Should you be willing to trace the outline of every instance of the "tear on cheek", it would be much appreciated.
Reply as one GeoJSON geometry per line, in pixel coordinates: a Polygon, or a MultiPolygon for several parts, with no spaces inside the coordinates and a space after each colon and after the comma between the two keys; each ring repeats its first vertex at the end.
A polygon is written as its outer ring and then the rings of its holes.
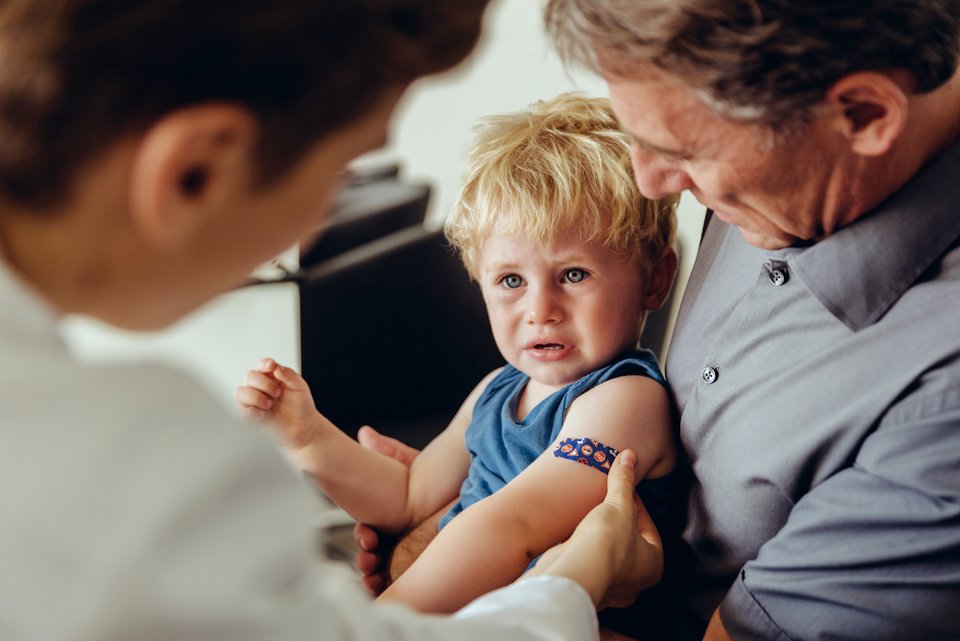
{"type": "Polygon", "coordinates": [[[554,456],[576,462],[598,470],[607,475],[614,460],[619,453],[618,450],[586,437],[579,438],[568,438],[560,441],[554,449],[554,456]]]}

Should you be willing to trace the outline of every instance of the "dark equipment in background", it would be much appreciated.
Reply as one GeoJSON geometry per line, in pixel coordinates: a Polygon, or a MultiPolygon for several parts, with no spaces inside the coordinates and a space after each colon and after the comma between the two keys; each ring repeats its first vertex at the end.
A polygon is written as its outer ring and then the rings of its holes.
{"type": "Polygon", "coordinates": [[[411,445],[421,448],[445,427],[469,392],[489,371],[504,364],[492,338],[478,286],[470,281],[459,259],[439,231],[422,226],[429,194],[429,187],[401,183],[388,171],[376,179],[348,182],[340,196],[328,228],[315,246],[303,251],[299,275],[302,374],[309,383],[318,409],[348,434],[355,437],[360,425],[368,424],[411,445]]]}

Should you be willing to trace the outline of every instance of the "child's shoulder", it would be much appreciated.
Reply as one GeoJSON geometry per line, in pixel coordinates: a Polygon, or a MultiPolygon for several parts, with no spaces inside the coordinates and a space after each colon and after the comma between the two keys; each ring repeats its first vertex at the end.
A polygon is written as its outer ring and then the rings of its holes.
{"type": "Polygon", "coordinates": [[[656,417],[665,418],[669,416],[669,396],[664,378],[654,355],[647,350],[633,350],[622,355],[614,361],[581,380],[582,387],[570,404],[566,419],[576,421],[583,420],[592,423],[607,421],[613,423],[622,422],[633,423],[638,416],[650,418],[656,417]]]}
{"type": "Polygon", "coordinates": [[[472,413],[479,407],[486,405],[497,392],[505,387],[510,387],[512,382],[519,376],[523,375],[509,364],[489,372],[474,388],[464,402],[464,406],[472,413]]]}
{"type": "Polygon", "coordinates": [[[646,375],[626,375],[607,380],[580,395],[568,410],[563,430],[570,435],[586,435],[620,450],[630,447],[640,456],[644,476],[663,462],[663,469],[658,469],[658,473],[673,467],[673,422],[669,396],[664,385],[646,375]]]}
{"type": "Polygon", "coordinates": [[[571,411],[575,406],[579,412],[604,413],[617,409],[624,410],[643,410],[650,409],[652,405],[667,404],[669,399],[665,386],[659,381],[647,375],[634,373],[605,379],[582,393],[571,405],[571,411]]]}
{"type": "MultiPolygon", "coordinates": [[[[575,383],[571,385],[570,394],[571,399],[577,398],[601,386],[622,378],[634,378],[654,383],[662,387],[665,386],[665,380],[656,358],[654,354],[648,350],[636,349],[621,354],[616,359],[584,376],[575,383]]],[[[638,380],[630,383],[623,383],[612,386],[616,388],[638,385],[638,380]]]]}
{"type": "Polygon", "coordinates": [[[664,385],[665,379],[656,356],[648,349],[633,349],[622,354],[610,363],[599,369],[594,373],[600,383],[617,378],[634,375],[649,378],[664,385]]]}

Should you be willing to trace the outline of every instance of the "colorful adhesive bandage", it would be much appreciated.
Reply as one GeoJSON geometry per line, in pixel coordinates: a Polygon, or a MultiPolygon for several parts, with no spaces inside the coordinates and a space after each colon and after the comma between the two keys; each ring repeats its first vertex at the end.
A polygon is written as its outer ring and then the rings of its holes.
{"type": "Polygon", "coordinates": [[[599,470],[605,474],[609,473],[612,462],[619,453],[619,450],[604,445],[595,440],[587,438],[570,438],[560,441],[554,451],[555,457],[563,458],[577,462],[599,470]]]}

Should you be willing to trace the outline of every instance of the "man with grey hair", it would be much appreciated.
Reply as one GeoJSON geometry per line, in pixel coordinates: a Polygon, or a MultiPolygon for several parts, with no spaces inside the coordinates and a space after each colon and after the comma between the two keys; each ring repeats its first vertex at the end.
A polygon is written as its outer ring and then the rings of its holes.
{"type": "Polygon", "coordinates": [[[587,64],[606,78],[615,111],[632,138],[636,180],[647,198],[688,190],[713,212],[686,292],[667,361],[667,375],[681,418],[681,436],[694,473],[685,538],[695,559],[689,573],[677,577],[679,617],[686,637],[717,639],[960,639],[960,143],[960,75],[957,71],[960,5],[956,0],[728,0],[549,0],[546,17],[550,34],[567,60],[587,64]]]}

